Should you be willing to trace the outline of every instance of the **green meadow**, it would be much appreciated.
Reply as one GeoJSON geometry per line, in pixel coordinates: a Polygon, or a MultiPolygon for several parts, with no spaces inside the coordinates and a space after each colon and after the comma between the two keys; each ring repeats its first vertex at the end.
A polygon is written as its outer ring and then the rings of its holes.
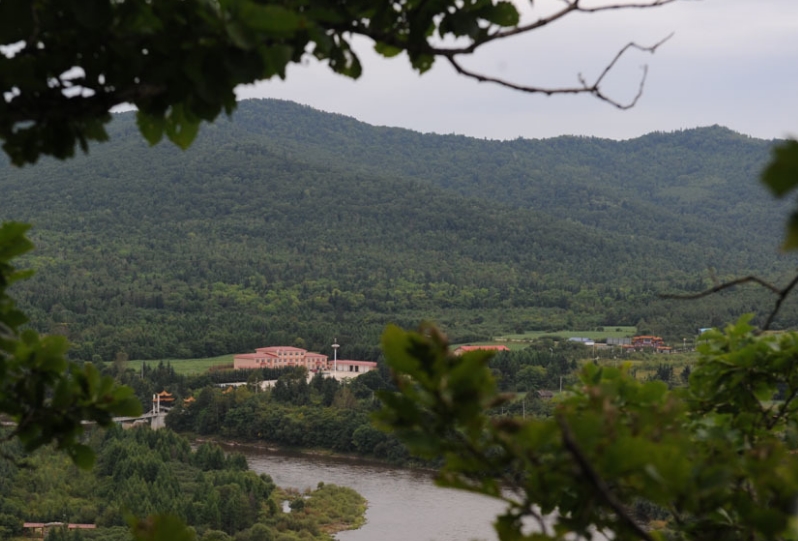
{"type": "Polygon", "coordinates": [[[630,337],[636,334],[636,327],[632,326],[608,326],[601,328],[592,330],[570,331],[530,331],[519,334],[510,334],[495,338],[499,342],[530,342],[544,337],[574,338],[572,337],[588,338],[593,340],[597,340],[609,338],[623,338],[630,337]]]}
{"type": "Polygon", "coordinates": [[[232,366],[234,354],[228,354],[220,356],[204,358],[188,359],[173,359],[151,360],[134,360],[128,361],[127,366],[136,370],[141,370],[142,365],[146,363],[151,367],[157,366],[159,362],[169,363],[174,369],[176,373],[184,375],[192,375],[206,372],[213,367],[223,365],[232,366]]]}

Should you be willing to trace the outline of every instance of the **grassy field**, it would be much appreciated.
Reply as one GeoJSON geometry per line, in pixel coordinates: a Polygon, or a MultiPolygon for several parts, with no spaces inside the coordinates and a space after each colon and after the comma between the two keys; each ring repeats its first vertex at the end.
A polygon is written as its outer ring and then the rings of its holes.
{"type": "Polygon", "coordinates": [[[530,331],[520,334],[512,334],[496,337],[493,341],[473,342],[458,344],[454,344],[450,347],[453,349],[463,345],[504,345],[513,350],[519,350],[527,347],[530,342],[545,337],[556,337],[564,339],[575,337],[597,340],[609,338],[625,338],[630,337],[636,334],[636,328],[632,326],[610,326],[602,328],[605,330],[577,331],[530,331]]]}
{"type": "Polygon", "coordinates": [[[609,326],[602,328],[605,330],[577,331],[529,331],[522,334],[511,334],[496,338],[497,341],[504,342],[529,342],[546,336],[566,338],[579,337],[595,340],[607,338],[623,338],[633,336],[636,332],[636,328],[628,326],[609,326]]]}
{"type": "MultiPolygon", "coordinates": [[[[221,356],[208,358],[188,359],[163,359],[163,363],[170,363],[171,365],[178,374],[189,375],[198,374],[208,371],[211,367],[221,365],[232,365],[234,354],[229,354],[221,356]]],[[[133,368],[136,370],[140,370],[143,364],[146,363],[153,367],[158,365],[161,360],[132,360],[127,363],[128,368],[133,368]]]]}

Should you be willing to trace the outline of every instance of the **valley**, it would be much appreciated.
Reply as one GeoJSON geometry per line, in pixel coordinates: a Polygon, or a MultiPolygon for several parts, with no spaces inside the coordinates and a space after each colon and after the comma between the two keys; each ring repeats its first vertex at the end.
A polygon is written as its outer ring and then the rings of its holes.
{"type": "MultiPolygon", "coordinates": [[[[34,168],[0,167],[0,180],[5,188],[0,216],[35,224],[31,233],[37,248],[24,264],[36,270],[36,277],[16,286],[17,296],[38,330],[64,334],[73,342],[71,354],[75,359],[112,361],[119,353],[135,359],[216,357],[271,344],[297,345],[327,354],[333,336],[347,344],[352,358],[378,359],[378,336],[388,322],[411,328],[423,320],[437,321],[455,343],[489,340],[502,335],[623,325],[678,341],[704,327],[723,324],[746,312],[767,313],[773,301],[763,289],[744,288],[692,302],[662,300],[658,294],[700,291],[718,281],[753,273],[778,283],[788,278],[796,258],[779,254],[776,243],[787,207],[772,200],[756,180],[771,145],[717,126],[618,141],[579,137],[499,142],[381,128],[285,101],[243,101],[233,117],[205,127],[195,144],[184,152],[164,143],[149,150],[134,129],[132,114],[115,115],[110,143],[92,147],[89,155],[66,162],[44,160],[34,168]]],[[[775,327],[798,323],[795,303],[787,302],[775,327]]]]}

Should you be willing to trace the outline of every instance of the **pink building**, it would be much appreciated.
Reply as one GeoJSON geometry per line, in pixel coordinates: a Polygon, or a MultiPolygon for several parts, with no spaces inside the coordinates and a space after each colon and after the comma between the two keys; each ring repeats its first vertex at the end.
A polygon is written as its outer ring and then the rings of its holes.
{"type": "Polygon", "coordinates": [[[255,353],[239,354],[234,357],[234,369],[278,368],[294,366],[303,366],[310,371],[327,370],[328,356],[298,348],[287,346],[275,346],[256,349],[255,353]]]}
{"type": "Polygon", "coordinates": [[[240,354],[234,356],[234,369],[278,368],[296,366],[303,366],[312,372],[320,371],[333,373],[338,378],[348,378],[377,369],[377,363],[369,361],[345,360],[332,361],[325,355],[294,347],[284,346],[274,346],[256,349],[255,353],[240,354]]]}

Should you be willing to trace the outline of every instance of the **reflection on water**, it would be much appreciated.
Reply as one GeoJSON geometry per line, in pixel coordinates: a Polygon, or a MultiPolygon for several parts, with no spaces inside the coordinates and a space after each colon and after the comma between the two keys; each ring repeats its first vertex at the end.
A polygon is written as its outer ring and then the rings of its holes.
{"type": "Polygon", "coordinates": [[[233,449],[246,455],[251,469],[259,473],[268,473],[280,487],[315,488],[319,481],[352,487],[369,501],[366,525],[358,530],[338,533],[336,538],[342,541],[466,541],[474,539],[493,541],[497,539],[490,523],[503,508],[498,502],[481,496],[434,486],[428,472],[397,469],[384,465],[350,459],[286,453],[241,446],[233,449]]]}

